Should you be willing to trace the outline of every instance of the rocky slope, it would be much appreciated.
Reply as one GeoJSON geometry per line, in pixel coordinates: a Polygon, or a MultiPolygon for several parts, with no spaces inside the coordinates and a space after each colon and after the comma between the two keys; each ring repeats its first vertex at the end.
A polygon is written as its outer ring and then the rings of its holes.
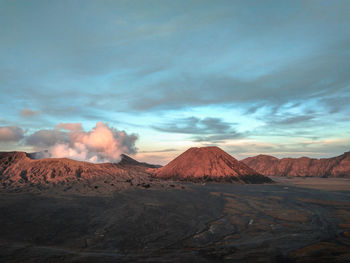
{"type": "Polygon", "coordinates": [[[32,159],[33,154],[28,154],[24,152],[0,152],[0,186],[4,189],[22,189],[28,187],[36,187],[40,189],[51,186],[59,186],[70,187],[73,185],[79,186],[78,192],[83,188],[101,189],[105,191],[116,189],[123,189],[130,186],[143,186],[147,188],[151,186],[151,182],[156,183],[149,173],[145,170],[156,166],[145,163],[141,163],[123,154],[120,164],[106,163],[96,164],[63,158],[54,158],[32,159]]]}
{"type": "Polygon", "coordinates": [[[202,148],[193,147],[186,151],[162,168],[149,170],[150,171],[160,178],[175,178],[177,179],[194,181],[198,180],[225,181],[255,183],[266,182],[270,182],[270,179],[261,175],[243,163],[237,160],[221,149],[217,147],[200,147],[202,148]]]}
{"type": "Polygon", "coordinates": [[[339,156],[331,158],[315,159],[306,157],[296,158],[285,158],[279,159],[275,157],[267,155],[260,155],[252,157],[247,158],[241,161],[258,172],[264,175],[269,176],[304,176],[327,177],[350,177],[350,152],[347,152],[339,156]]]}

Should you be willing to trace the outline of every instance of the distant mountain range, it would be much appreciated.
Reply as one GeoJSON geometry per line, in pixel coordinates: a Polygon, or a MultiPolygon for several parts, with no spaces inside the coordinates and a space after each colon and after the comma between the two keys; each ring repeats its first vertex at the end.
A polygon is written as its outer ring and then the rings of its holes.
{"type": "Polygon", "coordinates": [[[218,147],[192,147],[163,167],[137,161],[126,155],[122,155],[120,163],[104,163],[96,164],[63,158],[39,158],[45,156],[45,153],[28,154],[24,152],[0,152],[0,189],[21,189],[34,186],[38,188],[56,186],[64,186],[67,190],[73,184],[79,187],[78,192],[81,188],[95,189],[99,188],[103,191],[112,191],[118,189],[125,189],[131,186],[138,186],[148,188],[152,185],[160,187],[177,187],[170,181],[186,181],[203,182],[208,181],[238,183],[268,183],[273,181],[266,176],[289,176],[340,177],[350,177],[350,151],[334,158],[314,159],[308,157],[279,159],[275,157],[266,155],[260,155],[239,161],[218,147]]]}
{"type": "Polygon", "coordinates": [[[258,172],[266,176],[299,176],[304,177],[308,176],[317,177],[350,177],[350,152],[347,152],[339,156],[331,158],[327,158],[317,159],[305,157],[297,158],[285,158],[279,159],[275,157],[267,155],[259,155],[242,160],[242,162],[258,172]]]}
{"type": "Polygon", "coordinates": [[[197,181],[221,181],[235,183],[260,183],[271,182],[270,179],[258,173],[219,148],[217,147],[204,147],[200,148],[191,148],[182,154],[164,167],[137,161],[130,157],[123,154],[119,163],[103,163],[97,164],[73,160],[65,158],[45,158],[46,153],[4,152],[0,152],[0,183],[3,189],[19,189],[33,186],[35,187],[64,186],[79,185],[79,192],[81,187],[86,188],[98,187],[109,190],[118,189],[133,186],[149,187],[153,184],[164,185],[161,181],[174,180],[197,181]]]}

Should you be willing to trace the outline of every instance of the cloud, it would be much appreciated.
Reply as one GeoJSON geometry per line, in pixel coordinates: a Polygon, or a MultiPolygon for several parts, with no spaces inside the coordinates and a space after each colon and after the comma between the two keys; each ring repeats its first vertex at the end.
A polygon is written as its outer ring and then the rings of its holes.
{"type": "Polygon", "coordinates": [[[168,149],[155,150],[143,151],[139,151],[139,153],[164,153],[178,151],[180,150],[174,148],[170,148],[168,149]]]}
{"type": "Polygon", "coordinates": [[[79,131],[83,130],[82,125],[81,123],[59,123],[55,128],[55,129],[59,129],[60,131],[60,129],[70,131],[79,131]]]}
{"type": "Polygon", "coordinates": [[[152,126],[153,129],[164,132],[176,133],[193,134],[204,134],[221,133],[225,133],[231,129],[232,124],[225,122],[218,118],[208,118],[200,119],[196,117],[189,117],[175,120],[171,123],[167,123],[160,126],[152,126]]]}
{"type": "Polygon", "coordinates": [[[34,146],[38,148],[45,148],[53,146],[60,143],[64,143],[68,141],[68,134],[65,132],[58,130],[39,130],[30,135],[25,138],[25,141],[27,145],[34,146]]]}
{"type": "Polygon", "coordinates": [[[350,88],[348,92],[344,92],[340,95],[342,96],[328,96],[322,99],[321,100],[322,106],[326,107],[329,109],[329,113],[332,114],[340,112],[345,109],[345,113],[348,115],[350,112],[348,105],[348,103],[350,100],[350,88]]]}
{"type": "Polygon", "coordinates": [[[310,114],[311,115],[307,115],[289,116],[285,116],[283,117],[279,116],[270,121],[268,121],[268,124],[273,125],[283,125],[281,126],[293,125],[298,124],[296,125],[304,124],[313,120],[315,117],[314,115],[310,114]]]}
{"type": "Polygon", "coordinates": [[[138,138],[137,135],[133,134],[128,135],[125,131],[120,131],[101,122],[99,122],[89,131],[83,131],[81,123],[60,123],[52,130],[40,130],[32,134],[26,138],[26,143],[39,149],[48,149],[51,157],[63,158],[64,157],[83,161],[98,162],[119,162],[121,153],[132,154],[136,153],[135,143],[138,138]]]}
{"type": "Polygon", "coordinates": [[[2,126],[4,127],[0,127],[0,142],[17,142],[21,140],[24,136],[23,131],[20,127],[14,126],[2,126]]]}
{"type": "MultiPolygon", "coordinates": [[[[26,74],[6,73],[9,83],[7,88],[12,89],[22,79],[19,90],[12,97],[28,97],[36,103],[51,110],[51,115],[72,114],[70,110],[58,111],[56,105],[63,98],[61,103],[66,105],[80,105],[89,101],[96,101],[95,94],[96,87],[104,89],[101,93],[106,103],[97,109],[109,110],[110,105],[121,110],[151,110],[155,108],[176,108],[190,106],[264,100],[273,103],[282,103],[295,97],[307,98],[328,85],[336,89],[339,81],[349,85],[349,59],[347,33],[348,23],[348,6],[341,1],[331,6],[321,5],[315,10],[314,3],[304,4],[297,1],[282,5],[276,1],[268,8],[258,1],[253,7],[244,3],[228,1],[225,5],[217,5],[207,1],[203,4],[191,3],[191,12],[174,12],[174,10],[187,10],[188,6],[181,1],[175,4],[158,4],[156,9],[147,4],[142,8],[134,8],[134,4],[122,4],[118,1],[107,5],[92,3],[86,5],[86,9],[99,13],[93,26],[76,22],[84,20],[85,14],[75,4],[69,13],[58,4],[30,8],[24,13],[31,18],[26,23],[17,21],[15,17],[22,17],[24,11],[17,6],[4,11],[3,23],[17,26],[15,33],[9,25],[2,36],[4,47],[10,46],[13,53],[8,54],[9,59],[15,55],[24,63],[30,63],[33,76],[43,72],[39,80],[26,74]],[[91,86],[95,79],[88,79],[95,75],[109,79],[111,75],[116,78],[114,97],[107,94],[111,89],[100,82],[95,86],[91,86]],[[135,76],[135,72],[142,72],[155,68],[162,72],[158,77],[153,69],[145,76],[153,75],[152,81],[143,77],[135,76]],[[72,85],[79,96],[71,96],[62,86],[72,85]],[[52,68],[73,73],[62,78],[61,74],[50,74],[52,68]],[[55,23],[62,12],[68,20],[55,23]],[[46,8],[55,15],[47,17],[41,8],[46,8]],[[87,75],[87,83],[79,77],[82,73],[87,75]],[[64,34],[56,34],[69,25],[70,31],[64,30],[64,34]],[[243,79],[239,76],[249,74],[253,77],[243,79]],[[44,31],[49,38],[40,39],[44,31]],[[46,87],[47,77],[53,85],[46,87]],[[29,59],[40,53],[40,59],[29,59]],[[143,91],[148,85],[151,92],[143,91]],[[129,96],[131,91],[139,96],[129,96]],[[190,76],[183,76],[184,70],[190,76]],[[318,27],[325,29],[319,33],[318,27]],[[27,39],[28,31],[32,37],[27,39]],[[62,45],[53,45],[59,41],[62,45]],[[118,98],[117,104],[112,98],[118,98]],[[32,87],[28,90],[29,81],[32,87]],[[272,69],[265,72],[266,67],[272,69]]],[[[10,68],[4,59],[3,71],[10,68]]]]}
{"type": "Polygon", "coordinates": [[[195,135],[190,138],[196,142],[216,142],[236,138],[242,135],[236,131],[232,127],[233,123],[224,122],[219,118],[215,118],[209,117],[201,119],[194,117],[184,118],[175,120],[171,123],[167,123],[160,126],[152,126],[153,129],[164,132],[175,133],[179,133],[195,135]]]}
{"type": "Polygon", "coordinates": [[[242,134],[235,131],[231,131],[231,132],[224,134],[207,135],[201,136],[193,136],[192,139],[193,141],[198,142],[208,142],[215,143],[227,140],[230,140],[240,138],[242,137],[242,134]]]}
{"type": "MultiPolygon", "coordinates": [[[[342,42],[343,43],[336,46],[332,46],[315,54],[311,53],[294,60],[292,59],[273,70],[265,73],[256,77],[252,76],[248,78],[244,79],[231,73],[230,71],[217,72],[213,73],[191,72],[173,74],[150,85],[143,87],[147,92],[140,93],[140,96],[134,97],[129,97],[129,103],[132,108],[137,111],[164,109],[176,109],[186,107],[206,105],[254,103],[257,104],[261,103],[278,106],[292,101],[299,100],[305,101],[309,100],[327,98],[331,94],[338,96],[349,90],[350,78],[348,73],[350,69],[348,46],[347,40],[342,42]],[[336,52],[331,50],[332,48],[340,50],[336,52]]],[[[249,109],[254,113],[254,107],[249,109]]]]}
{"type": "Polygon", "coordinates": [[[38,115],[39,115],[40,112],[38,110],[24,109],[22,110],[21,111],[21,116],[26,117],[32,117],[38,115]]]}

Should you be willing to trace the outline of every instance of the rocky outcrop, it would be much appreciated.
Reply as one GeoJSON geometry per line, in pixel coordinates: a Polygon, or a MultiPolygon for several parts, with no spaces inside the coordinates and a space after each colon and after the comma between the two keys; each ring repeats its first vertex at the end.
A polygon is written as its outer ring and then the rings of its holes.
{"type": "Polygon", "coordinates": [[[347,152],[339,156],[331,158],[327,158],[317,159],[305,157],[297,158],[285,158],[279,159],[275,157],[267,155],[260,155],[252,157],[247,158],[241,161],[258,172],[264,175],[269,176],[299,176],[306,177],[304,176],[323,177],[350,177],[350,152],[347,152]]]}
{"type": "Polygon", "coordinates": [[[254,170],[217,147],[200,147],[202,148],[193,147],[184,152],[162,168],[149,170],[152,172],[158,177],[163,178],[173,178],[183,180],[195,181],[199,180],[220,181],[224,181],[254,183],[270,182],[271,180],[259,174],[254,170]]]}

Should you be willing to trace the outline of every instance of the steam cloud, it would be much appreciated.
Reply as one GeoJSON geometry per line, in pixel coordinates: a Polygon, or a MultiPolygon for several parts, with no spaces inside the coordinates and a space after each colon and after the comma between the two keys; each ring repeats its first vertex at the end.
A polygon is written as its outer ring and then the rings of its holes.
{"type": "Polygon", "coordinates": [[[129,135],[124,131],[120,131],[101,122],[98,122],[94,128],[87,132],[82,129],[82,125],[79,123],[60,123],[52,130],[40,130],[32,134],[26,138],[26,144],[33,146],[39,150],[48,149],[50,156],[60,158],[65,157],[77,160],[93,162],[119,162],[121,153],[131,154],[136,153],[135,143],[138,137],[134,134],[129,135]]]}

